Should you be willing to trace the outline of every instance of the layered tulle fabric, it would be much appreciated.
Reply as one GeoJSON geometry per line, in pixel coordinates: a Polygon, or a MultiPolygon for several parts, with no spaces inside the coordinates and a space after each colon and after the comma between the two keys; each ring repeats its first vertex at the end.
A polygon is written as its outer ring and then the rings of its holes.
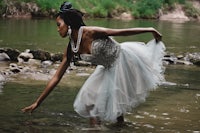
{"type": "Polygon", "coordinates": [[[162,59],[164,55],[165,47],[162,42],[156,43],[155,40],[152,40],[146,44],[139,42],[125,42],[120,44],[120,52],[118,57],[114,63],[111,68],[107,69],[102,65],[98,65],[95,70],[87,80],[80,90],[75,100],[74,104],[74,108],[77,113],[84,117],[97,117],[97,116],[103,120],[115,122],[117,117],[129,111],[145,100],[147,96],[149,91],[155,89],[164,79],[163,72],[164,74],[164,68],[162,64],[162,59]]]}

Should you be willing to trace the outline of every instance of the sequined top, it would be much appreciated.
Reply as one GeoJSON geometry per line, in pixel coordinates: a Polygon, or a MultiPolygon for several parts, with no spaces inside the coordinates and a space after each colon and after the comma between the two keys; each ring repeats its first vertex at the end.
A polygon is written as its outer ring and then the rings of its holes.
{"type": "Polygon", "coordinates": [[[86,61],[90,62],[97,65],[102,65],[107,69],[109,69],[113,64],[116,60],[119,55],[120,49],[120,45],[115,41],[112,38],[108,37],[107,38],[99,39],[93,41],[92,43],[91,50],[91,54],[82,54],[80,55],[81,59],[85,60],[86,61]]]}

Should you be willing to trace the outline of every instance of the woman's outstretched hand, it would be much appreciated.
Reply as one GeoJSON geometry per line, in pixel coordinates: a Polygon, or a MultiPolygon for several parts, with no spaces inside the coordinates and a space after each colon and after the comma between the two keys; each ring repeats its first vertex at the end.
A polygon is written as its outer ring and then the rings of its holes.
{"type": "Polygon", "coordinates": [[[38,106],[38,104],[37,103],[33,103],[33,104],[22,109],[21,111],[25,113],[25,112],[29,112],[32,113],[38,106]]]}
{"type": "Polygon", "coordinates": [[[153,35],[157,43],[158,42],[162,40],[162,34],[160,33],[156,30],[154,30],[153,35]]]}

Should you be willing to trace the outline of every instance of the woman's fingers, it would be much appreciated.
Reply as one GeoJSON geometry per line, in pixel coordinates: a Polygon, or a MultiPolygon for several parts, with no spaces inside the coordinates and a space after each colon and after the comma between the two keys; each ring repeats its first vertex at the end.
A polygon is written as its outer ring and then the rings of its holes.
{"type": "Polygon", "coordinates": [[[37,108],[37,104],[35,103],[22,109],[21,111],[25,113],[26,112],[30,112],[31,113],[37,108]]]}
{"type": "Polygon", "coordinates": [[[32,108],[29,106],[30,107],[26,107],[21,110],[21,111],[25,113],[26,112],[32,112],[32,108]]]}
{"type": "Polygon", "coordinates": [[[161,35],[158,31],[154,31],[156,32],[153,32],[153,35],[157,43],[158,42],[162,40],[162,33],[161,35]]]}

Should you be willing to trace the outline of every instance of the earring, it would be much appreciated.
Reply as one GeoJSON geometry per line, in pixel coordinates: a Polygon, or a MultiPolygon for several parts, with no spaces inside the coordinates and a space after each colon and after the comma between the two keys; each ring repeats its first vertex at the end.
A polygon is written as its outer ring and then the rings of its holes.
{"type": "Polygon", "coordinates": [[[68,30],[67,35],[70,36],[71,36],[72,31],[70,26],[68,26],[68,30]]]}

